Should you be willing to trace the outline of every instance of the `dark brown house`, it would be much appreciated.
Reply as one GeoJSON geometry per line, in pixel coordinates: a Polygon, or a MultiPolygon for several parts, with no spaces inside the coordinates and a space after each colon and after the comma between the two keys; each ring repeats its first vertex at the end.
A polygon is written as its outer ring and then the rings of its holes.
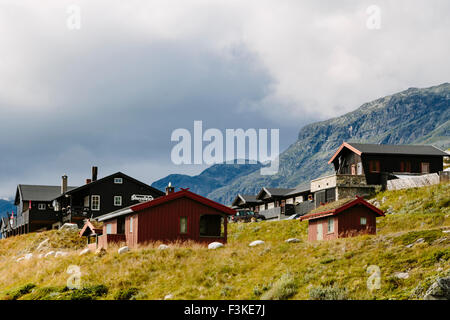
{"type": "Polygon", "coordinates": [[[168,187],[166,195],[150,201],[112,212],[97,218],[98,221],[103,222],[103,235],[98,238],[98,247],[106,248],[111,243],[122,242],[133,248],[140,244],[159,241],[170,242],[191,240],[201,243],[219,242],[225,243],[227,239],[227,217],[236,213],[232,209],[216,202],[191,192],[187,188],[177,192],[173,192],[173,187],[168,187]]]}
{"type": "Polygon", "coordinates": [[[376,234],[376,218],[385,214],[382,211],[360,197],[350,199],[344,199],[321,206],[313,210],[308,214],[301,217],[301,221],[309,221],[308,232],[308,241],[323,240],[327,240],[364,234],[376,234]]]}
{"type": "Polygon", "coordinates": [[[415,175],[433,173],[438,173],[443,170],[443,158],[449,154],[431,145],[397,145],[375,144],[365,144],[349,142],[344,142],[328,162],[329,164],[333,164],[336,174],[353,175],[364,175],[366,180],[367,185],[381,185],[385,186],[387,181],[392,174],[408,174],[415,175]]]}
{"type": "Polygon", "coordinates": [[[86,184],[74,189],[68,190],[54,198],[55,203],[54,205],[55,209],[62,217],[62,223],[70,222],[76,223],[81,227],[84,219],[92,219],[110,212],[136,204],[160,197],[165,193],[131,177],[121,172],[118,172],[97,180],[97,167],[92,167],[92,179],[87,179],[86,184]]]}

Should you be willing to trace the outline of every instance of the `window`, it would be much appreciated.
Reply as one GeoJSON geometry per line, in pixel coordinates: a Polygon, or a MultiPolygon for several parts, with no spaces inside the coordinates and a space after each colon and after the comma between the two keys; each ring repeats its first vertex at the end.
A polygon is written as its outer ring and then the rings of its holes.
{"type": "Polygon", "coordinates": [[[180,220],[180,233],[184,234],[187,233],[187,217],[181,217],[180,220]]]}
{"type": "Polygon", "coordinates": [[[133,217],[130,217],[129,224],[129,232],[132,233],[133,231],[133,217]]]}
{"type": "Polygon", "coordinates": [[[114,196],[114,206],[122,206],[122,196],[114,196]]]}
{"type": "Polygon", "coordinates": [[[98,195],[92,195],[91,198],[91,209],[94,211],[99,211],[100,209],[100,196],[98,195]]]}
{"type": "Polygon", "coordinates": [[[421,172],[424,173],[430,173],[430,164],[426,162],[422,162],[421,165],[421,172]]]}
{"type": "Polygon", "coordinates": [[[407,161],[401,161],[400,164],[400,172],[404,172],[409,173],[411,172],[411,162],[407,161]]]}
{"type": "Polygon", "coordinates": [[[46,210],[46,204],[44,203],[39,203],[38,206],[38,210],[46,210]]]}
{"type": "MultiPolygon", "coordinates": [[[[205,214],[200,217],[199,226],[200,232],[200,236],[215,237],[220,237],[222,234],[222,224],[224,220],[223,219],[220,215],[213,215],[205,214]]],[[[244,210],[244,215],[246,214],[244,210]]]]}
{"type": "Polygon", "coordinates": [[[367,223],[366,217],[361,217],[360,220],[360,224],[362,225],[366,225],[367,223]]]}
{"type": "Polygon", "coordinates": [[[328,233],[333,233],[334,231],[334,219],[332,218],[328,218],[328,233]]]}
{"type": "Polygon", "coordinates": [[[369,169],[371,173],[379,173],[380,171],[380,161],[378,160],[370,160],[369,165],[369,169]]]}
{"type": "Polygon", "coordinates": [[[362,164],[363,163],[359,162],[357,164],[357,175],[362,175],[363,173],[362,164]]]}
{"type": "Polygon", "coordinates": [[[123,179],[121,178],[114,178],[114,183],[117,184],[122,184],[123,183],[123,179]]]}
{"type": "Polygon", "coordinates": [[[89,206],[89,196],[85,196],[84,199],[84,207],[88,208],[89,206]]]}
{"type": "Polygon", "coordinates": [[[112,224],[107,224],[106,227],[106,233],[108,234],[112,234],[112,224]]]}

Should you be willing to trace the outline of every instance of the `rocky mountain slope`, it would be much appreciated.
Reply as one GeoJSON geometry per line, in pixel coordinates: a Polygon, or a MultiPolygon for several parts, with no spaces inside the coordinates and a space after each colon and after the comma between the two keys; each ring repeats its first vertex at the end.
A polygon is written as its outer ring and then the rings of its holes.
{"type": "Polygon", "coordinates": [[[11,213],[14,209],[15,211],[15,207],[12,200],[11,201],[9,200],[0,199],[0,217],[6,216],[8,212],[9,213],[11,213]]]}
{"type": "MultiPolygon", "coordinates": [[[[237,193],[254,194],[263,186],[272,187],[294,187],[301,183],[332,172],[327,162],[333,153],[343,141],[349,141],[365,143],[402,144],[432,144],[443,149],[450,147],[450,83],[445,83],[438,86],[423,89],[413,88],[364,104],[356,110],[339,117],[307,125],[300,130],[297,141],[280,155],[280,168],[278,174],[271,176],[262,176],[257,169],[246,175],[241,175],[227,178],[228,182],[204,195],[228,205],[237,193]]],[[[191,188],[196,189],[192,183],[191,188]]],[[[218,170],[219,175],[223,174],[218,170]]]]}

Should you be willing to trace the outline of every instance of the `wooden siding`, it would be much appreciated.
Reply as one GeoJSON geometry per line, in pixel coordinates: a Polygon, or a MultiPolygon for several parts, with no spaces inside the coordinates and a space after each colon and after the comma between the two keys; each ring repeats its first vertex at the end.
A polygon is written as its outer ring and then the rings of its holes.
{"type": "Polygon", "coordinates": [[[376,215],[368,208],[364,206],[360,205],[349,208],[338,215],[339,219],[339,226],[338,230],[340,238],[345,237],[351,236],[359,234],[376,234],[376,215]],[[360,224],[360,218],[365,216],[366,220],[366,226],[360,224]]]}
{"type": "MultiPolygon", "coordinates": [[[[226,243],[226,231],[227,217],[223,212],[190,199],[183,197],[168,202],[155,207],[150,207],[139,212],[139,217],[135,219],[137,230],[137,239],[129,242],[130,246],[135,246],[135,243],[143,243],[155,241],[180,241],[193,240],[197,242],[208,242],[217,241],[226,243]],[[205,214],[218,215],[224,218],[224,225],[225,233],[223,237],[206,237],[200,236],[200,217],[205,214]],[[180,233],[180,217],[187,217],[187,233],[183,234],[180,233]]],[[[129,226],[127,223],[127,233],[129,226]]]]}

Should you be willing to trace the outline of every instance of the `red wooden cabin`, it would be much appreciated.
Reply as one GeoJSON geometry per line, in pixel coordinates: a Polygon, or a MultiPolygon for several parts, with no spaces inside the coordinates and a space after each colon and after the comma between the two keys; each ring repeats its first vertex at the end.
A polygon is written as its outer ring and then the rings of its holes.
{"type": "Polygon", "coordinates": [[[323,240],[327,240],[364,234],[376,234],[376,217],[384,215],[383,211],[377,208],[357,195],[356,199],[344,199],[321,206],[315,209],[305,216],[301,217],[301,221],[307,220],[309,222],[308,231],[308,241],[323,240]]]}
{"type": "Polygon", "coordinates": [[[219,242],[226,243],[227,237],[227,215],[232,215],[236,212],[230,208],[185,189],[173,193],[173,187],[167,187],[166,195],[150,201],[135,205],[98,217],[98,221],[103,221],[103,235],[98,238],[98,247],[105,247],[112,242],[125,242],[131,249],[139,244],[143,244],[156,241],[169,242],[191,240],[202,243],[219,242]]]}

